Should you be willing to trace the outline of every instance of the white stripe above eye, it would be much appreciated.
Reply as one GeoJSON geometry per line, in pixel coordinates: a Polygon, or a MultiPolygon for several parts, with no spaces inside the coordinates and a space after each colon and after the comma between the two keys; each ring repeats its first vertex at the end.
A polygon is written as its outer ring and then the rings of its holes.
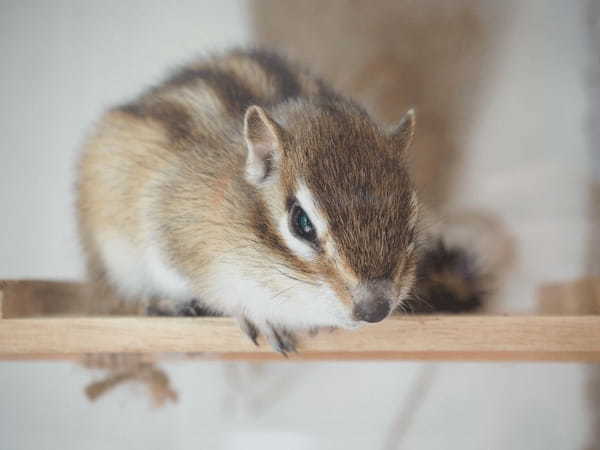
{"type": "MultiPolygon", "coordinates": [[[[300,182],[298,191],[296,193],[296,199],[300,207],[305,211],[316,230],[317,237],[323,237],[327,232],[327,223],[317,206],[311,193],[307,186],[302,182],[300,182]]],[[[316,251],[310,244],[293,234],[289,227],[289,213],[287,213],[279,220],[279,230],[287,246],[291,250],[298,256],[306,260],[314,259],[316,255],[316,251]]]]}
{"type": "Polygon", "coordinates": [[[327,233],[328,229],[327,221],[325,219],[317,205],[312,194],[304,182],[300,181],[297,193],[296,191],[296,198],[299,204],[304,210],[315,227],[318,237],[322,237],[327,233]]]}

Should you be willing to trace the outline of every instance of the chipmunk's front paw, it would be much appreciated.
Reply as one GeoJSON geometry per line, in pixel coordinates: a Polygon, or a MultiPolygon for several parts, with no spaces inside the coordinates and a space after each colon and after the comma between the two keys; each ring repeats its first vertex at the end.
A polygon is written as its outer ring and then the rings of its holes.
{"type": "Polygon", "coordinates": [[[208,317],[219,316],[219,315],[205,306],[202,302],[195,298],[187,302],[181,304],[177,306],[176,313],[177,316],[188,317],[208,317]]]}
{"type": "Polygon", "coordinates": [[[257,346],[259,345],[258,341],[258,337],[262,334],[273,348],[276,351],[287,357],[287,353],[296,352],[297,339],[294,333],[283,327],[279,326],[275,326],[267,322],[263,325],[259,327],[245,317],[237,318],[241,329],[252,342],[257,346]]]}
{"type": "Polygon", "coordinates": [[[241,329],[254,344],[258,346],[258,338],[261,334],[265,336],[267,340],[274,350],[285,356],[291,352],[297,352],[296,348],[297,342],[295,334],[282,327],[274,326],[268,322],[259,328],[253,323],[246,318],[240,318],[238,321],[241,329]]]}
{"type": "Polygon", "coordinates": [[[168,301],[153,300],[146,308],[146,314],[151,316],[194,317],[210,317],[219,316],[221,315],[205,306],[198,298],[192,298],[191,300],[181,303],[176,303],[168,301]]]}

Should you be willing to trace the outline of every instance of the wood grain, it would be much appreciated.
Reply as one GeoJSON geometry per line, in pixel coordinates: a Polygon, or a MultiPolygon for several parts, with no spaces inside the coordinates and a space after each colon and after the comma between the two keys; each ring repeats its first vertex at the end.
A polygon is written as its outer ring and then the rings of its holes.
{"type": "MultiPolygon", "coordinates": [[[[299,357],[307,359],[409,359],[432,360],[544,360],[571,361],[600,361],[600,316],[412,316],[391,318],[379,324],[352,331],[325,332],[301,342],[299,357]]],[[[6,319],[0,321],[0,355],[5,358],[15,355],[38,355],[43,354],[72,355],[84,353],[192,353],[198,356],[240,359],[281,359],[266,344],[256,347],[242,335],[233,319],[225,318],[184,318],[108,317],[104,318],[74,318],[6,319]]]]}

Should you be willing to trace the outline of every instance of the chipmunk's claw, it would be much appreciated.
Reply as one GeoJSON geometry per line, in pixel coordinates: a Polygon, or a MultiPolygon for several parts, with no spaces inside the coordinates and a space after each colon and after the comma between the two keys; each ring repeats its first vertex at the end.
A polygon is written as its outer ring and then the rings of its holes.
{"type": "Polygon", "coordinates": [[[297,353],[296,347],[297,341],[296,336],[291,332],[285,328],[273,326],[272,324],[266,323],[266,326],[257,327],[256,325],[243,316],[238,321],[241,329],[248,338],[257,346],[259,345],[258,338],[262,333],[264,335],[274,350],[286,357],[292,352],[297,353]]]}
{"type": "Polygon", "coordinates": [[[248,337],[254,344],[255,346],[259,346],[257,338],[258,340],[259,333],[257,327],[246,318],[239,319],[241,329],[248,337]]]}
{"type": "Polygon", "coordinates": [[[278,328],[273,326],[269,324],[269,330],[267,334],[267,338],[269,342],[275,350],[283,355],[283,356],[288,357],[288,353],[297,353],[296,347],[297,343],[297,339],[293,333],[283,328],[278,328]]]}

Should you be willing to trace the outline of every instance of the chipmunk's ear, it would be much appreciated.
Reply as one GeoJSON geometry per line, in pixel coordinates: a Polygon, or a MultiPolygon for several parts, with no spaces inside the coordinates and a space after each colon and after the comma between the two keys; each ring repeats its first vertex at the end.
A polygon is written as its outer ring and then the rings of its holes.
{"type": "Polygon", "coordinates": [[[415,110],[411,107],[403,116],[398,123],[391,128],[389,134],[394,144],[396,150],[403,152],[410,147],[414,137],[416,121],[415,114],[415,110]]]}
{"type": "Polygon", "coordinates": [[[279,125],[259,106],[254,105],[249,107],[246,111],[244,119],[244,134],[247,150],[246,169],[245,171],[246,179],[253,184],[258,185],[265,181],[272,173],[280,157],[282,150],[282,139],[283,131],[279,125]]]}

